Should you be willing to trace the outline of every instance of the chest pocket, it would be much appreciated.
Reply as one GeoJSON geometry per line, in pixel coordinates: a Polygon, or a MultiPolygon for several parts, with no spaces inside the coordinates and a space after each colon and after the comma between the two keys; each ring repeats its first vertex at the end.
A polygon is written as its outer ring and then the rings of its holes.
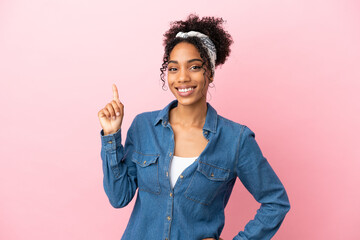
{"type": "Polygon", "coordinates": [[[136,162],[137,170],[137,179],[139,190],[150,192],[156,194],[160,194],[159,173],[158,168],[158,164],[159,154],[145,154],[135,151],[132,156],[132,160],[135,164],[136,162]]]}
{"type": "Polygon", "coordinates": [[[229,176],[230,170],[222,168],[203,162],[199,161],[198,167],[191,179],[189,185],[184,193],[185,197],[196,202],[206,205],[210,205],[213,200],[217,195],[219,191],[229,176]]]}

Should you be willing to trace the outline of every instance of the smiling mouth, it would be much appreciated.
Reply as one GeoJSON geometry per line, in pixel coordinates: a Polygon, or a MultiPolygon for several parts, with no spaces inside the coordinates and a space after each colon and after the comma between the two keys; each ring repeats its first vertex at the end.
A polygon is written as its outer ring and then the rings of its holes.
{"type": "Polygon", "coordinates": [[[190,87],[188,88],[176,88],[179,92],[184,93],[191,91],[192,91],[197,87],[190,87]]]}
{"type": "Polygon", "coordinates": [[[194,87],[180,88],[175,88],[177,91],[179,96],[180,95],[181,97],[185,97],[190,95],[195,91],[193,90],[197,87],[195,85],[194,87]]]}

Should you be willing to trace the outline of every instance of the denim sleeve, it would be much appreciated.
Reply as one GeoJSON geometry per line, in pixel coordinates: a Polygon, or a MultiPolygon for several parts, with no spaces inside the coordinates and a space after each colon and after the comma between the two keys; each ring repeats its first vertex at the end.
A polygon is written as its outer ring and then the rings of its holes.
{"type": "Polygon", "coordinates": [[[100,133],[102,146],[101,149],[101,153],[103,173],[103,186],[106,194],[111,204],[115,208],[121,208],[126,206],[134,197],[137,187],[137,172],[135,164],[131,160],[131,156],[134,150],[133,136],[134,120],[129,129],[126,137],[125,146],[121,145],[121,128],[115,133],[104,136],[103,128],[100,133]]]}
{"type": "Polygon", "coordinates": [[[247,126],[243,126],[239,144],[238,159],[236,166],[237,175],[246,188],[261,205],[256,214],[253,220],[249,221],[246,225],[244,231],[239,232],[232,240],[260,240],[271,239],[273,235],[277,232],[287,213],[290,209],[290,205],[288,197],[284,187],[280,180],[262,153],[255,139],[255,134],[247,126]]]}

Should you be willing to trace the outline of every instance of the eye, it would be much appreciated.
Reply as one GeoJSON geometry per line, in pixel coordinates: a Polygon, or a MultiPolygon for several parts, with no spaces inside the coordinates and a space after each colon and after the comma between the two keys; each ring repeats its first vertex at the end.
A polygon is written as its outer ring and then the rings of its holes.
{"type": "Polygon", "coordinates": [[[169,70],[167,71],[176,71],[177,69],[173,67],[171,67],[167,69],[169,70]]]}
{"type": "Polygon", "coordinates": [[[190,68],[196,70],[197,70],[201,69],[201,66],[199,66],[195,65],[190,68]]]}

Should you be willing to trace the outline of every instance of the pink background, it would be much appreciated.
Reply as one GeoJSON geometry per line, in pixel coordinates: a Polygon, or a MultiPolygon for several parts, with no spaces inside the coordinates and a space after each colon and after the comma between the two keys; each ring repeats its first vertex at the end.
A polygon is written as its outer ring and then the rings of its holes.
{"type": "MultiPolygon", "coordinates": [[[[161,109],[173,99],[171,92],[161,90],[159,76],[163,53],[162,34],[168,29],[170,21],[183,19],[192,11],[202,16],[215,15],[227,20],[225,27],[234,38],[230,59],[216,72],[211,103],[221,115],[248,126],[256,133],[256,138],[264,154],[284,184],[289,196],[292,208],[274,239],[360,239],[360,174],[359,126],[360,118],[360,2],[353,0],[265,1],[229,1],[225,4],[218,1],[109,1],[1,0],[0,5],[0,117],[1,121],[0,150],[0,239],[12,240],[29,239],[120,239],[131,213],[133,202],[123,209],[112,209],[103,190],[100,151],[100,127],[97,114],[112,98],[112,82],[117,84],[121,100],[125,103],[124,134],[135,115],[144,111],[161,109]]],[[[226,210],[226,222],[222,237],[226,240],[232,239],[254,215],[259,206],[238,179],[226,210]]]]}

